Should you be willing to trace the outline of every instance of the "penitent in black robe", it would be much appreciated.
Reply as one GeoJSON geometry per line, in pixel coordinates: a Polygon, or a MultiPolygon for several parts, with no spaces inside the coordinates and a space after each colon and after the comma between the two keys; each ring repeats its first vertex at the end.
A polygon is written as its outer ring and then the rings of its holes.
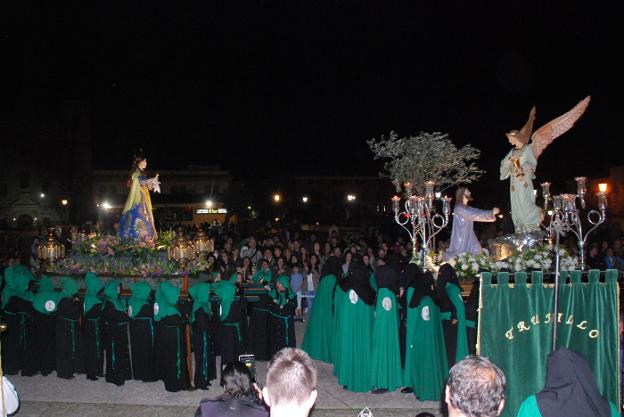
{"type": "Polygon", "coordinates": [[[153,382],[158,380],[158,371],[155,359],[155,328],[156,324],[153,318],[153,308],[152,304],[146,304],[141,307],[140,312],[130,319],[130,328],[132,368],[134,379],[146,382],[153,382]]]}
{"type": "Polygon", "coordinates": [[[84,366],[87,376],[91,378],[96,377],[101,377],[105,374],[103,373],[104,353],[104,340],[103,338],[104,328],[102,320],[102,304],[99,303],[92,306],[88,313],[84,316],[83,325],[83,346],[84,366]]]}
{"type": "Polygon", "coordinates": [[[271,356],[280,350],[287,347],[296,347],[295,329],[294,320],[294,313],[297,306],[296,298],[290,299],[287,296],[286,303],[281,307],[274,303],[271,307],[270,336],[271,356]]]}
{"type": "Polygon", "coordinates": [[[2,364],[4,373],[10,375],[15,375],[21,370],[23,375],[32,375],[37,367],[34,354],[35,344],[33,328],[33,317],[34,311],[32,307],[32,302],[23,299],[13,295],[5,306],[3,313],[3,320],[7,326],[7,330],[2,333],[2,364]]]}
{"type": "Polygon", "coordinates": [[[219,335],[220,341],[221,369],[231,362],[239,360],[239,355],[243,354],[244,344],[244,326],[246,319],[246,299],[238,297],[231,304],[227,318],[221,322],[220,332],[219,335]]]}
{"type": "Polygon", "coordinates": [[[102,318],[104,323],[106,336],[105,339],[106,361],[106,381],[119,386],[123,385],[125,381],[131,379],[131,370],[128,343],[128,318],[126,313],[118,310],[109,302],[105,302],[103,307],[102,318]]]}
{"type": "Polygon", "coordinates": [[[171,315],[161,319],[157,324],[155,355],[160,377],[163,380],[166,391],[175,392],[188,389],[190,384],[188,372],[186,348],[186,336],[184,322],[183,318],[178,315],[171,315]]]}
{"type": "Polygon", "coordinates": [[[43,314],[34,310],[34,321],[33,325],[34,331],[34,338],[36,349],[37,350],[34,356],[37,364],[37,370],[44,376],[48,375],[56,369],[56,338],[55,334],[56,330],[56,321],[57,317],[56,313],[48,314],[43,314]]]}
{"type": "Polygon", "coordinates": [[[56,328],[56,363],[57,377],[67,379],[73,378],[74,374],[82,372],[83,368],[82,364],[81,333],[80,325],[79,321],[81,313],[81,303],[77,298],[65,297],[59,301],[57,313],[56,328]]]}
{"type": "Polygon", "coordinates": [[[210,340],[212,336],[210,332],[210,324],[211,316],[200,308],[194,312],[195,320],[193,324],[193,346],[195,362],[194,379],[194,387],[200,389],[208,389],[211,380],[216,379],[216,359],[213,352],[211,351],[210,340]]]}
{"type": "Polygon", "coordinates": [[[270,308],[271,300],[268,295],[264,294],[259,296],[259,301],[252,303],[252,308],[249,325],[248,351],[252,352],[255,356],[255,359],[259,361],[267,361],[271,359],[270,338],[270,327],[271,319],[270,308]]]}

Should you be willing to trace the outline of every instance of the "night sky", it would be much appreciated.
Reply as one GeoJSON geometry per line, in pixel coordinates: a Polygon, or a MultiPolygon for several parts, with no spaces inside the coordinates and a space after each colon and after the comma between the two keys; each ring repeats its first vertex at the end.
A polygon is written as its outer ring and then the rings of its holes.
{"type": "Polygon", "coordinates": [[[386,2],[287,2],[287,7],[271,1],[241,2],[179,2],[150,0],[122,2],[15,2],[2,12],[0,47],[3,51],[0,103],[0,120],[55,119],[63,99],[83,99],[92,107],[95,168],[128,168],[134,148],[141,146],[146,151],[151,169],[181,168],[189,164],[218,164],[241,179],[306,174],[377,175],[381,164],[374,162],[365,140],[395,131],[403,136],[424,131],[447,131],[459,146],[469,142],[483,150],[479,166],[488,171],[478,189],[483,193],[504,191],[509,185],[498,181],[498,164],[509,148],[504,132],[524,125],[531,105],[537,105],[536,128],[569,109],[587,94],[593,95],[589,109],[576,126],[547,149],[539,161],[538,180],[553,179],[554,186],[575,175],[606,176],[606,167],[623,161],[619,124],[624,118],[621,96],[623,67],[619,63],[624,32],[612,5],[571,2],[522,1],[500,7],[479,2],[416,2],[400,6],[386,2]]]}

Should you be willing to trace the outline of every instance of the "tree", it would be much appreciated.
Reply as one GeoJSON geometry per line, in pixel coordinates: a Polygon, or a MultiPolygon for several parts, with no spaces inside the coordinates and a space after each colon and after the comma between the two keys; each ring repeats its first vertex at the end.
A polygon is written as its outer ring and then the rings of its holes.
{"type": "Polygon", "coordinates": [[[484,171],[480,170],[474,162],[480,155],[480,150],[469,144],[459,148],[449,139],[449,135],[441,132],[427,133],[422,131],[418,136],[400,137],[392,130],[387,140],[383,135],[380,139],[372,139],[367,142],[374,155],[374,159],[387,159],[384,165],[385,172],[379,173],[383,176],[389,177],[395,186],[398,193],[401,191],[401,185],[408,181],[412,184],[414,192],[420,195],[424,195],[424,181],[434,180],[439,192],[456,185],[471,183],[478,179],[484,171]]]}

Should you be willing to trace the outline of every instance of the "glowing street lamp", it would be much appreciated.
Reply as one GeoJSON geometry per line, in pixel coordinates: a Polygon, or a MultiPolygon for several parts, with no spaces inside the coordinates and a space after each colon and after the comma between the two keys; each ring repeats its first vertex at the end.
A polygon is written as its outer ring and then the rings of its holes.
{"type": "Polygon", "coordinates": [[[69,202],[67,199],[63,199],[62,198],[61,203],[63,206],[67,206],[69,202]]]}
{"type": "Polygon", "coordinates": [[[40,198],[45,198],[45,193],[41,192],[43,193],[40,193],[40,198]]]}
{"type": "Polygon", "coordinates": [[[274,202],[279,203],[281,200],[281,195],[277,193],[273,195],[273,198],[274,202]]]}
{"type": "Polygon", "coordinates": [[[302,197],[302,202],[305,204],[307,204],[309,200],[309,197],[305,196],[302,197]]]}
{"type": "Polygon", "coordinates": [[[207,201],[206,199],[205,206],[208,208],[212,208],[214,206],[214,202],[210,199],[208,199],[207,201]]]}
{"type": "Polygon", "coordinates": [[[347,201],[352,202],[356,200],[356,196],[352,194],[348,194],[347,197],[347,201]]]}
{"type": "Polygon", "coordinates": [[[112,208],[111,204],[107,201],[105,201],[102,203],[102,207],[106,210],[110,209],[111,208],[112,208]]]}

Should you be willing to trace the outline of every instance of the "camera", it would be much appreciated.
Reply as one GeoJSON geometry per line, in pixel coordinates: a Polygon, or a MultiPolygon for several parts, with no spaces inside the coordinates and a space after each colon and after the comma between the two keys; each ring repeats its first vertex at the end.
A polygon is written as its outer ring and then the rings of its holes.
{"type": "Polygon", "coordinates": [[[255,354],[241,354],[243,355],[239,355],[239,361],[243,363],[249,370],[251,375],[251,380],[254,384],[256,381],[255,354]]]}

